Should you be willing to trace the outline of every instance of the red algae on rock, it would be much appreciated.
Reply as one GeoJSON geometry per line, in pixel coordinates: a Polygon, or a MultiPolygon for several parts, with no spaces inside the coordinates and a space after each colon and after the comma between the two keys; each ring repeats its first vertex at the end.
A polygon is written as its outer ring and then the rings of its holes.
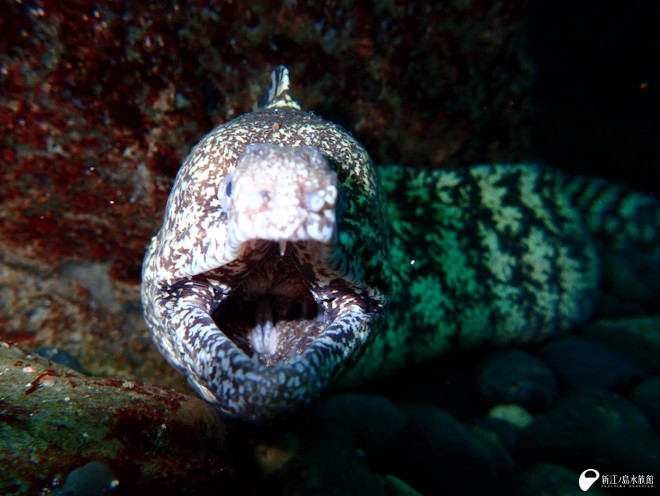
{"type": "Polygon", "coordinates": [[[421,165],[455,165],[476,155],[488,160],[488,147],[521,151],[519,137],[525,93],[529,86],[529,67],[520,50],[519,22],[524,13],[524,1],[495,7],[489,2],[456,2],[441,6],[413,2],[385,3],[374,10],[370,2],[353,2],[350,6],[228,2],[212,6],[197,2],[185,5],[66,2],[39,1],[4,5],[2,18],[3,44],[0,107],[0,125],[5,141],[0,150],[4,165],[2,173],[3,229],[6,239],[37,257],[53,263],[63,256],[111,261],[113,277],[136,282],[144,246],[156,227],[171,179],[190,145],[214,125],[250,108],[270,67],[286,61],[302,88],[298,99],[310,107],[337,113],[379,162],[401,161],[421,165]],[[474,135],[495,124],[500,131],[487,143],[475,144],[474,135]],[[484,122],[483,107],[488,107],[490,124],[484,122]]]}
{"type": "Polygon", "coordinates": [[[88,378],[0,340],[0,439],[0,493],[5,494],[36,494],[41,490],[49,488],[69,472],[91,460],[103,462],[116,474],[122,494],[165,490],[167,494],[185,489],[195,494],[208,494],[214,489],[240,494],[246,489],[243,477],[227,454],[225,427],[214,409],[200,399],[148,384],[112,379],[88,378]]]}
{"type": "MultiPolygon", "coordinates": [[[[153,357],[147,331],[140,319],[136,286],[146,245],[160,224],[165,201],[177,169],[192,145],[214,126],[250,110],[267,82],[269,70],[279,63],[288,65],[294,77],[296,97],[305,107],[347,127],[363,143],[377,163],[452,167],[475,161],[516,160],[526,151],[528,99],[532,69],[523,49],[526,1],[494,3],[483,0],[445,3],[397,2],[306,3],[244,2],[139,3],[35,0],[30,2],[4,2],[0,7],[0,250],[6,255],[0,266],[17,285],[27,273],[30,281],[0,297],[0,333],[27,345],[63,347],[73,353],[90,372],[152,380],[165,369],[163,360],[153,357]],[[63,275],[63,263],[101,264],[113,282],[101,300],[86,285],[63,275]],[[63,296],[48,291],[52,278],[76,288],[63,296]],[[154,368],[144,365],[153,358],[154,368]]],[[[165,371],[159,383],[174,383],[165,371]]]]}

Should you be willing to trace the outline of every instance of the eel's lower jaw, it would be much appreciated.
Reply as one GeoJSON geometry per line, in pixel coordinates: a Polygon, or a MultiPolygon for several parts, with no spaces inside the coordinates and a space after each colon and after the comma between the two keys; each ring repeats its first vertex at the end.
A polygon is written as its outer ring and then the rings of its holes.
{"type": "Polygon", "coordinates": [[[214,319],[206,325],[215,329],[212,337],[193,360],[194,365],[188,372],[189,382],[209,401],[217,405],[219,409],[243,420],[258,421],[273,417],[307,403],[318,396],[323,387],[337,377],[351,359],[359,354],[370,333],[370,324],[379,307],[371,302],[364,292],[338,276],[329,278],[324,285],[310,288],[309,273],[302,277],[295,247],[291,242],[282,256],[278,244],[272,242],[272,249],[238,283],[229,294],[224,294],[209,317],[214,319]]]}

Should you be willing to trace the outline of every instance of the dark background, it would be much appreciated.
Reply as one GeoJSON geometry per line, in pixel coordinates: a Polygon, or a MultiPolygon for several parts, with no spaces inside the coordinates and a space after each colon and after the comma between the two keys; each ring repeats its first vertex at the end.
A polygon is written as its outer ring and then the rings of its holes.
{"type": "Polygon", "coordinates": [[[532,141],[534,154],[541,160],[573,172],[605,177],[626,183],[642,191],[658,196],[660,192],[659,112],[660,106],[660,21],[657,1],[638,1],[625,2],[553,1],[531,2],[532,18],[529,37],[529,50],[537,70],[533,93],[532,141]]]}

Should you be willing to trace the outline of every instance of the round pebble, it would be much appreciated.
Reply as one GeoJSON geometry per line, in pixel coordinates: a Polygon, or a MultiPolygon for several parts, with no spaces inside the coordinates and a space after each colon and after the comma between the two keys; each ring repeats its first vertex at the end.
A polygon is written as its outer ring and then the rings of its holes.
{"type": "Polygon", "coordinates": [[[568,391],[582,391],[592,389],[610,391],[617,387],[623,386],[644,378],[648,376],[648,372],[643,368],[616,351],[600,343],[576,336],[566,336],[551,341],[542,347],[539,353],[542,358],[547,361],[556,373],[568,391]]]}
{"type": "Polygon", "coordinates": [[[553,373],[549,366],[541,360],[521,350],[511,349],[493,352],[478,373],[478,385],[480,393],[493,405],[503,403],[510,403],[517,404],[531,411],[543,411],[550,407],[558,398],[557,383],[553,373]]]}
{"type": "Polygon", "coordinates": [[[632,399],[637,406],[654,422],[656,426],[660,426],[660,377],[655,377],[639,384],[632,392],[632,399]]]}
{"type": "Polygon", "coordinates": [[[506,450],[493,434],[478,428],[470,429],[455,419],[448,413],[432,405],[420,404],[402,408],[407,417],[408,421],[392,451],[389,468],[390,473],[402,479],[422,494],[477,494],[498,493],[505,494],[509,492],[513,468],[511,460],[506,450]]]}
{"type": "Polygon", "coordinates": [[[550,462],[562,465],[579,473],[588,468],[593,468],[605,473],[621,474],[630,473],[654,473],[660,465],[660,435],[654,431],[645,415],[634,405],[623,398],[608,392],[592,391],[564,398],[552,412],[538,415],[532,423],[521,433],[516,448],[516,459],[523,463],[550,462]]]}

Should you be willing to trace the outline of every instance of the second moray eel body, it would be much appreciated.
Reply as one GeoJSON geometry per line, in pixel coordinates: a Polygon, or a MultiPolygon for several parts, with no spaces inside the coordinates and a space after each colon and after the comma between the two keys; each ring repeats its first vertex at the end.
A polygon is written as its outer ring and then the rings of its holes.
{"type": "Polygon", "coordinates": [[[260,110],[231,120],[204,137],[185,160],[167,203],[163,226],[150,245],[144,261],[142,295],[145,317],[159,350],[202,396],[223,411],[244,420],[261,421],[311,402],[333,380],[360,381],[460,348],[485,343],[529,342],[575,325],[588,317],[594,304],[598,282],[597,241],[602,241],[623,250],[632,245],[650,253],[659,253],[660,206],[654,200],[602,182],[568,178],[556,170],[532,165],[485,165],[459,171],[417,170],[393,166],[374,168],[366,151],[342,128],[302,110],[290,97],[287,69],[278,66],[260,110]]]}

